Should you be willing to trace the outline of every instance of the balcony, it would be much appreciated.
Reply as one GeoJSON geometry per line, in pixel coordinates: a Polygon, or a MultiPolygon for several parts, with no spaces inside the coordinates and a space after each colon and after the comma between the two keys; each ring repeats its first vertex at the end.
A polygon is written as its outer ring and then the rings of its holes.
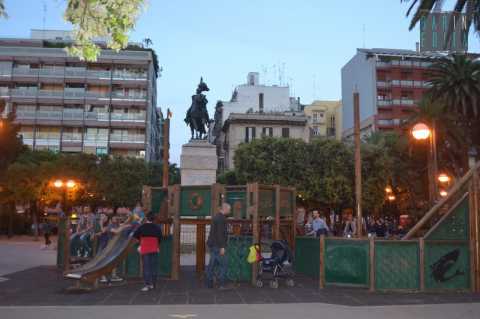
{"type": "Polygon", "coordinates": [[[38,90],[38,95],[36,95],[40,98],[62,98],[63,100],[64,95],[64,91],[62,90],[38,90]]]}
{"type": "Polygon", "coordinates": [[[84,114],[83,110],[73,111],[75,110],[64,110],[63,113],[63,120],[66,121],[83,121],[84,114]]]}
{"type": "Polygon", "coordinates": [[[14,89],[11,89],[11,96],[14,97],[18,97],[35,98],[37,95],[37,91],[39,91],[35,88],[28,89],[24,88],[18,88],[14,89]]]}
{"type": "Polygon", "coordinates": [[[3,77],[11,77],[11,69],[6,69],[2,68],[1,70],[0,68],[0,78],[3,77]]]}
{"type": "Polygon", "coordinates": [[[389,106],[393,103],[392,102],[391,100],[377,100],[377,106],[389,106]]]}
{"type": "Polygon", "coordinates": [[[377,87],[385,88],[390,86],[390,83],[385,81],[377,81],[377,87]]]}
{"type": "Polygon", "coordinates": [[[75,142],[75,143],[83,141],[82,140],[82,133],[63,133],[62,138],[62,142],[75,142]]]}
{"type": "Polygon", "coordinates": [[[85,120],[96,121],[103,121],[108,122],[109,120],[109,113],[103,112],[104,113],[96,112],[85,112],[85,120]]]}
{"type": "Polygon", "coordinates": [[[34,110],[18,110],[14,113],[16,114],[16,119],[19,120],[34,120],[36,117],[36,111],[34,110]]]}
{"type": "Polygon", "coordinates": [[[146,93],[137,93],[131,94],[133,93],[127,94],[127,95],[122,92],[112,92],[112,99],[127,100],[140,100],[142,101],[146,99],[146,93]]]}
{"type": "Polygon", "coordinates": [[[64,92],[64,98],[67,99],[83,99],[85,96],[85,91],[83,90],[72,90],[66,89],[64,92]]]}
{"type": "Polygon", "coordinates": [[[56,69],[50,68],[40,68],[42,69],[38,69],[38,75],[41,77],[64,77],[65,73],[65,69],[63,68],[54,68],[56,69]]]}
{"type": "Polygon", "coordinates": [[[82,68],[65,68],[65,72],[64,73],[66,78],[85,78],[86,74],[86,69],[82,68]]]}
{"type": "Polygon", "coordinates": [[[110,80],[111,76],[111,72],[107,70],[86,70],[86,76],[87,78],[100,79],[110,80]]]}
{"type": "Polygon", "coordinates": [[[97,146],[102,146],[106,147],[108,144],[108,136],[106,135],[90,135],[86,134],[85,136],[84,143],[85,146],[92,146],[90,147],[97,146]]]}
{"type": "Polygon", "coordinates": [[[0,87],[0,97],[8,97],[9,95],[9,89],[6,87],[0,87]]]}
{"type": "Polygon", "coordinates": [[[115,143],[145,143],[145,136],[143,135],[128,135],[112,134],[110,137],[110,142],[115,143]]]}
{"type": "Polygon", "coordinates": [[[410,99],[395,99],[391,101],[393,105],[412,106],[416,104],[414,100],[410,99]]]}
{"type": "Polygon", "coordinates": [[[118,80],[127,80],[142,81],[146,81],[147,79],[147,73],[141,73],[129,72],[123,71],[125,72],[119,71],[114,71],[112,77],[113,79],[118,80]]]}
{"type": "Polygon", "coordinates": [[[85,96],[86,98],[101,99],[109,99],[110,97],[109,93],[108,92],[92,91],[85,91],[85,96]]]}
{"type": "Polygon", "coordinates": [[[62,120],[62,111],[46,111],[39,110],[36,114],[37,119],[46,120],[58,120],[58,121],[62,120]]]}
{"type": "Polygon", "coordinates": [[[12,74],[15,76],[20,76],[33,77],[37,77],[39,73],[39,69],[21,68],[13,68],[13,70],[12,74]]]}
{"type": "Polygon", "coordinates": [[[111,113],[111,121],[127,122],[144,122],[146,118],[145,114],[139,113],[111,113]]]}

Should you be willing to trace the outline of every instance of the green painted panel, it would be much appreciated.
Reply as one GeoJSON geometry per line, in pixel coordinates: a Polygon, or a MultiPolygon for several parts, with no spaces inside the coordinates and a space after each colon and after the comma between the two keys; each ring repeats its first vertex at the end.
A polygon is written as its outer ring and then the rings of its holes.
{"type": "Polygon", "coordinates": [[[67,232],[66,229],[66,220],[62,218],[62,219],[59,220],[58,227],[57,248],[57,267],[62,268],[64,267],[64,250],[66,239],[67,232]]]}
{"type": "Polygon", "coordinates": [[[296,237],[295,241],[295,261],[294,266],[297,273],[303,274],[311,277],[318,278],[319,276],[320,254],[320,242],[318,238],[310,237],[296,237]]]}
{"type": "Polygon", "coordinates": [[[293,203],[294,199],[293,196],[293,192],[288,190],[282,190],[284,191],[280,191],[280,216],[284,216],[285,217],[289,216],[293,216],[293,203]]]}
{"type": "Polygon", "coordinates": [[[258,210],[259,216],[264,217],[269,217],[267,216],[275,217],[275,190],[265,189],[260,189],[259,192],[259,206],[258,210]]]}
{"type": "Polygon", "coordinates": [[[247,217],[246,214],[246,191],[227,191],[226,194],[226,202],[230,204],[232,208],[232,214],[235,218],[239,218],[244,219],[247,217]]]}
{"type": "Polygon", "coordinates": [[[140,255],[137,250],[138,246],[139,248],[139,243],[135,243],[129,252],[126,259],[125,266],[125,274],[127,278],[133,278],[140,277],[141,272],[140,269],[140,255]]]}
{"type": "Polygon", "coordinates": [[[211,187],[182,187],[180,197],[180,216],[211,216],[211,187]]]}
{"type": "Polygon", "coordinates": [[[251,278],[252,269],[252,265],[247,262],[247,258],[249,253],[249,248],[252,244],[253,240],[251,236],[230,236],[229,239],[227,249],[228,266],[227,275],[228,279],[234,281],[249,281],[251,278]]]}
{"type": "Polygon", "coordinates": [[[390,242],[375,242],[375,287],[380,290],[401,289],[415,290],[420,288],[419,277],[419,246],[417,242],[408,242],[402,243],[394,240],[390,242]]]}
{"type": "Polygon", "coordinates": [[[468,241],[463,244],[433,243],[425,242],[425,287],[428,289],[470,289],[470,258],[468,241]]]}
{"type": "Polygon", "coordinates": [[[339,240],[325,239],[325,279],[326,283],[362,286],[369,286],[369,244],[368,240],[363,241],[355,240],[339,240]]]}
{"type": "Polygon", "coordinates": [[[161,276],[170,276],[172,267],[172,263],[173,243],[173,236],[169,236],[166,238],[162,239],[160,246],[159,261],[158,260],[159,269],[159,273],[157,273],[161,276]]]}
{"type": "Polygon", "coordinates": [[[162,189],[158,189],[152,188],[151,191],[151,210],[153,214],[157,215],[160,211],[163,200],[167,197],[168,193],[168,192],[162,189]]]}
{"type": "Polygon", "coordinates": [[[469,200],[468,195],[456,208],[449,217],[442,221],[440,225],[425,239],[429,240],[468,240],[469,236],[469,200]]]}

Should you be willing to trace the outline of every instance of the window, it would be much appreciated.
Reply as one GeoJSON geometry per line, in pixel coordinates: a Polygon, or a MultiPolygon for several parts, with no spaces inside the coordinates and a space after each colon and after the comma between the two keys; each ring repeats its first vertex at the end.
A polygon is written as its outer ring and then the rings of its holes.
{"type": "Polygon", "coordinates": [[[285,138],[289,138],[290,134],[289,133],[289,128],[282,128],[282,137],[285,138]]]}
{"type": "Polygon", "coordinates": [[[273,128],[271,127],[263,127],[262,130],[262,136],[265,137],[273,137],[273,128]]]}
{"type": "Polygon", "coordinates": [[[104,155],[108,154],[107,149],[106,147],[97,147],[96,150],[96,154],[97,156],[104,155]]]}
{"type": "Polygon", "coordinates": [[[262,113],[263,113],[264,109],[264,95],[265,94],[261,93],[259,95],[259,112],[262,113]]]}
{"type": "Polygon", "coordinates": [[[256,128],[254,127],[246,127],[245,130],[245,142],[247,143],[255,139],[256,135],[256,128]]]}
{"type": "Polygon", "coordinates": [[[432,35],[432,48],[437,48],[437,32],[433,32],[432,35]]]}
{"type": "Polygon", "coordinates": [[[453,31],[451,37],[451,48],[454,49],[456,48],[456,33],[457,32],[453,31]]]}

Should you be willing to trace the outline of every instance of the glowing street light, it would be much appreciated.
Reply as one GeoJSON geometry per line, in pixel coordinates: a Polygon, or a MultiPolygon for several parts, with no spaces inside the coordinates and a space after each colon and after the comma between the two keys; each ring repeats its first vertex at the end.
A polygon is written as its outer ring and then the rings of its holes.
{"type": "Polygon", "coordinates": [[[411,132],[414,138],[418,140],[424,140],[429,138],[431,134],[431,130],[430,129],[426,124],[422,123],[418,123],[413,127],[411,132]]]}
{"type": "Polygon", "coordinates": [[[76,183],[72,180],[68,180],[66,183],[67,188],[72,188],[76,186],[76,183]]]}
{"type": "Polygon", "coordinates": [[[390,195],[387,197],[389,201],[394,201],[396,199],[395,195],[391,194],[393,195],[390,195]]]}
{"type": "Polygon", "coordinates": [[[445,190],[440,190],[439,194],[440,194],[441,197],[446,197],[448,194],[449,193],[445,190]]]}
{"type": "Polygon", "coordinates": [[[438,177],[438,181],[442,183],[448,183],[450,181],[450,177],[446,174],[445,173],[441,173],[438,177]]]}
{"type": "Polygon", "coordinates": [[[389,186],[388,185],[385,189],[385,192],[388,194],[392,193],[392,188],[389,186]]]}
{"type": "Polygon", "coordinates": [[[55,180],[54,183],[53,183],[56,188],[62,188],[63,186],[64,185],[62,180],[55,180]]]}

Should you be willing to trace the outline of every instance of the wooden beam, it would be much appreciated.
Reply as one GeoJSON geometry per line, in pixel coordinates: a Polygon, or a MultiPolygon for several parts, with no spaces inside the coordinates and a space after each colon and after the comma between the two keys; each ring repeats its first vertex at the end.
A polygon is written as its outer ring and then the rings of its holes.
{"type": "Polygon", "coordinates": [[[281,194],[279,185],[275,185],[275,217],[274,226],[273,239],[276,240],[280,240],[280,206],[281,202],[280,198],[281,194]]]}
{"type": "Polygon", "coordinates": [[[163,141],[163,162],[162,183],[163,187],[168,187],[169,183],[169,151],[170,145],[169,141],[170,123],[170,119],[167,113],[167,117],[168,118],[164,119],[163,134],[164,132],[163,141]]]}
{"type": "Polygon", "coordinates": [[[68,271],[70,268],[70,257],[71,259],[70,252],[70,239],[69,232],[71,223],[70,222],[70,217],[67,217],[66,220],[65,224],[65,228],[63,231],[63,237],[64,243],[63,247],[64,251],[63,254],[64,258],[63,269],[64,271],[68,271]]]}
{"type": "Polygon", "coordinates": [[[297,216],[296,197],[296,189],[293,189],[291,190],[292,194],[292,219],[293,217],[292,223],[292,227],[293,239],[291,244],[292,246],[292,250],[295,251],[296,245],[297,225],[297,216]]]}
{"type": "Polygon", "coordinates": [[[480,223],[479,225],[480,219],[480,206],[479,200],[480,198],[480,180],[478,174],[478,170],[475,170],[473,174],[473,205],[472,213],[474,218],[469,222],[474,224],[474,227],[472,229],[474,236],[473,235],[474,245],[474,252],[475,258],[474,262],[475,270],[475,292],[480,292],[480,223]]]}
{"type": "Polygon", "coordinates": [[[325,235],[322,234],[320,237],[320,241],[319,246],[320,246],[319,257],[319,288],[321,289],[325,288],[325,235]]]}
{"type": "Polygon", "coordinates": [[[356,234],[359,239],[363,236],[362,218],[362,184],[361,161],[361,156],[360,123],[360,108],[359,93],[355,91],[353,95],[354,103],[354,134],[355,156],[355,201],[356,205],[357,229],[356,234]]]}
{"type": "Polygon", "coordinates": [[[205,264],[206,246],[205,242],[206,236],[206,225],[204,224],[197,224],[196,227],[196,270],[197,274],[202,275],[205,270],[205,264]]]}
{"type": "Polygon", "coordinates": [[[180,185],[175,185],[170,187],[169,188],[169,200],[173,202],[170,204],[171,210],[173,214],[173,240],[172,265],[171,280],[178,280],[180,271],[180,237],[181,233],[180,212],[179,208],[180,206],[180,193],[181,189],[180,185]]]}
{"type": "MultiPolygon", "coordinates": [[[[259,186],[257,182],[253,184],[249,184],[248,192],[251,200],[248,204],[250,205],[250,210],[252,214],[252,226],[253,244],[260,244],[260,220],[258,214],[259,192],[259,186]]],[[[257,274],[258,270],[258,264],[253,262],[252,267],[252,276],[251,281],[252,285],[256,285],[257,274]]]]}
{"type": "Polygon", "coordinates": [[[447,196],[442,199],[425,214],[421,219],[401,240],[407,240],[411,238],[427,223],[429,219],[435,215],[440,208],[441,208],[472,178],[474,172],[480,168],[480,162],[475,165],[475,167],[471,169],[452,187],[447,196]]]}
{"type": "Polygon", "coordinates": [[[423,237],[419,239],[419,275],[420,287],[420,291],[425,291],[425,244],[424,239],[423,237]]]}

